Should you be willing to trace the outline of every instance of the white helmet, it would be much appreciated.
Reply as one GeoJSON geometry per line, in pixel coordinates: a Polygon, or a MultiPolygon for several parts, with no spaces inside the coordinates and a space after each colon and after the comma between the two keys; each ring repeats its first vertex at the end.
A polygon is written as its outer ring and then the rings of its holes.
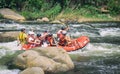
{"type": "Polygon", "coordinates": [[[35,33],[31,31],[29,31],[29,32],[27,33],[31,35],[35,33]]]}
{"type": "Polygon", "coordinates": [[[62,34],[67,34],[67,31],[62,31],[62,34]]]}

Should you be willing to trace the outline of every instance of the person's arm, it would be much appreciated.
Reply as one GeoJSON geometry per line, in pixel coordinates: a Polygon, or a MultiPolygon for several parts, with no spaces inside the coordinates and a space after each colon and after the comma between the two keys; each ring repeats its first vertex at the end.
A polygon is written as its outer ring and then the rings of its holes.
{"type": "Polygon", "coordinates": [[[65,30],[68,31],[70,28],[67,26],[65,30]]]}
{"type": "Polygon", "coordinates": [[[21,45],[20,44],[20,40],[19,38],[20,36],[20,32],[19,35],[17,37],[17,46],[21,45]]]}
{"type": "Polygon", "coordinates": [[[34,44],[35,42],[31,40],[29,40],[28,43],[34,44]]]}
{"type": "Polygon", "coordinates": [[[34,44],[36,42],[31,38],[29,38],[28,41],[28,43],[34,44]]]}
{"type": "Polygon", "coordinates": [[[50,41],[50,43],[52,46],[56,46],[57,44],[56,42],[55,44],[55,39],[53,37],[50,41]]]}
{"type": "Polygon", "coordinates": [[[39,40],[35,40],[35,44],[39,45],[41,41],[39,40]]]}
{"type": "Polygon", "coordinates": [[[66,36],[65,38],[67,41],[71,41],[71,40],[70,36],[66,36]]]}

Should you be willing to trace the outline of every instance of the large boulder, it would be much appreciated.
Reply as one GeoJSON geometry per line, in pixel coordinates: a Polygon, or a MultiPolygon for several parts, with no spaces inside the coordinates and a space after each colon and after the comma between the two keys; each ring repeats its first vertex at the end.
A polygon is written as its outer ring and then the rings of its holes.
{"type": "Polygon", "coordinates": [[[22,68],[36,67],[40,67],[41,68],[45,71],[54,73],[59,72],[64,72],[74,68],[74,65],[68,54],[64,49],[55,47],[39,47],[26,51],[23,53],[17,56],[14,62],[14,64],[22,68]]]}
{"type": "Polygon", "coordinates": [[[6,8],[2,8],[4,9],[0,9],[0,14],[3,15],[4,18],[11,19],[17,21],[24,21],[26,19],[24,17],[10,9],[6,8]]]}

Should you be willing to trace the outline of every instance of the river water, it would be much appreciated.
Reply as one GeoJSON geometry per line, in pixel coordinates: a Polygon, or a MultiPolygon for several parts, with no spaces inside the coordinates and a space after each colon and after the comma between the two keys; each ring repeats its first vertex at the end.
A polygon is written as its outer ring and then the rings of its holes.
{"type": "MultiPolygon", "coordinates": [[[[89,23],[73,24],[69,24],[70,29],[68,32],[68,33],[71,37],[72,38],[76,38],[83,35],[88,36],[90,39],[90,43],[85,47],[83,49],[71,52],[69,52],[69,54],[71,57],[75,65],[75,68],[72,70],[67,72],[61,73],[56,73],[59,74],[120,74],[120,22],[104,22],[102,23],[89,23]]],[[[47,30],[52,33],[56,33],[60,28],[60,27],[64,25],[56,24],[20,24],[12,22],[8,22],[10,23],[0,23],[0,33],[1,33],[5,31],[17,31],[21,29],[22,28],[26,28],[28,32],[32,27],[34,29],[36,33],[41,33],[46,30],[47,30]]],[[[0,42],[0,61],[2,60],[1,58],[6,57],[4,56],[12,55],[17,52],[15,50],[20,48],[16,46],[17,42],[18,41],[14,41],[12,42],[2,43],[0,42]]],[[[10,69],[9,70],[8,65],[5,64],[0,62],[0,70],[0,74],[17,74],[21,71],[19,69],[15,69],[15,68],[10,69]]]]}

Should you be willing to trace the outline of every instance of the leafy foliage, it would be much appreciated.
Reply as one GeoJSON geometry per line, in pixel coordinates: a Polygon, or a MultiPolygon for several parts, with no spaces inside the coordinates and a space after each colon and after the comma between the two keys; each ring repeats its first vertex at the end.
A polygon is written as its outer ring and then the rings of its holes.
{"type": "Polygon", "coordinates": [[[120,0],[109,0],[108,4],[109,10],[110,10],[112,14],[120,14],[120,0]]]}
{"type": "Polygon", "coordinates": [[[93,15],[99,17],[98,15],[101,14],[100,11],[98,11],[102,6],[106,6],[107,8],[110,12],[110,14],[116,14],[114,15],[120,14],[120,0],[0,0],[0,8],[10,8],[21,12],[21,14],[25,16],[28,19],[33,19],[40,18],[45,16],[50,18],[54,18],[56,16],[62,11],[64,11],[64,13],[70,13],[78,15],[78,14],[81,15],[85,16],[92,17],[93,15]]]}

